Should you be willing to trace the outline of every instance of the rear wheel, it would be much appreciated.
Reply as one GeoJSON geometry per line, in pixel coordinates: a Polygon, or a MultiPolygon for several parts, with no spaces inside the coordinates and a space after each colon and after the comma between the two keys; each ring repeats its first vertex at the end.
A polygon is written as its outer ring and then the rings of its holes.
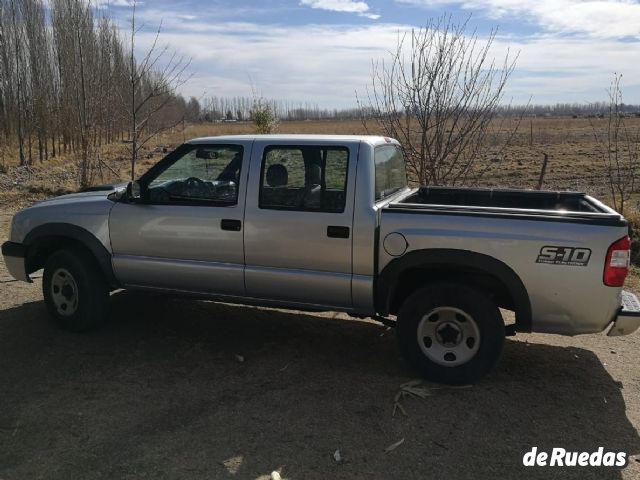
{"type": "Polygon", "coordinates": [[[108,317],[109,309],[109,288],[95,260],[88,252],[79,249],[75,250],[65,249],[56,252],[50,256],[45,265],[42,285],[45,303],[49,313],[58,325],[67,330],[77,332],[83,332],[93,330],[101,326],[108,317]]]}
{"type": "Polygon", "coordinates": [[[464,285],[442,283],[427,286],[419,289],[409,296],[400,309],[397,326],[397,336],[401,352],[407,361],[427,379],[436,382],[452,384],[464,384],[474,382],[489,372],[498,360],[503,346],[505,333],[503,320],[495,303],[482,293],[464,285]]]}

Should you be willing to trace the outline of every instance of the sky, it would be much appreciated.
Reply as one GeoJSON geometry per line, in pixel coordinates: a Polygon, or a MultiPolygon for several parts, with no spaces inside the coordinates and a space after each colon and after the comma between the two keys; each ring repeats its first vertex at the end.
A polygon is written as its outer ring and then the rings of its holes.
{"type": "MultiPolygon", "coordinates": [[[[506,87],[503,103],[524,104],[584,103],[606,100],[608,88],[614,73],[622,74],[623,100],[627,103],[640,103],[640,1],[626,0],[268,0],[261,1],[203,0],[145,0],[136,6],[136,21],[143,25],[137,41],[140,54],[151,44],[158,26],[162,24],[159,42],[191,59],[191,79],[180,88],[183,95],[204,99],[211,96],[252,96],[252,90],[265,97],[294,102],[309,103],[329,108],[348,108],[356,105],[356,92],[364,96],[371,83],[372,62],[388,58],[400,35],[446,13],[457,23],[470,17],[468,25],[484,40],[494,27],[498,29],[491,53],[498,59],[517,54],[516,68],[506,87]]],[[[129,0],[98,0],[123,29],[127,30],[132,9],[129,0]]]]}

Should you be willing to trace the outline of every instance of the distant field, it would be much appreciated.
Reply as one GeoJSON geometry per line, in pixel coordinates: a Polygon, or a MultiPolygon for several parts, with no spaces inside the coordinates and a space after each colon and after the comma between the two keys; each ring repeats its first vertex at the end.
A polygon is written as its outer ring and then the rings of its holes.
{"type": "MultiPolygon", "coordinates": [[[[604,119],[542,118],[527,118],[522,120],[508,147],[502,151],[500,147],[505,137],[517,124],[517,120],[504,120],[502,129],[489,137],[490,150],[487,156],[477,162],[487,170],[477,185],[493,187],[535,188],[545,152],[549,158],[544,187],[548,189],[585,191],[606,200],[607,194],[602,163],[598,159],[594,131],[602,132],[606,125],[604,119]]],[[[6,148],[0,162],[5,173],[0,173],[0,202],[15,204],[28,203],[35,199],[65,191],[74,191],[77,187],[77,169],[73,156],[59,157],[42,164],[37,163],[27,168],[16,168],[16,157],[6,153],[6,148]]],[[[208,123],[187,125],[185,129],[176,129],[158,136],[150,142],[140,158],[137,169],[138,174],[142,173],[163,156],[163,148],[170,149],[191,138],[217,135],[253,133],[253,125],[248,122],[208,123]]],[[[94,176],[93,182],[97,184],[128,179],[130,166],[127,160],[127,143],[119,143],[103,147],[100,157],[102,161],[94,176]]],[[[367,133],[360,121],[313,121],[281,122],[277,133],[359,134],[367,133]]],[[[640,127],[640,119],[629,119],[629,126],[640,127]]],[[[378,134],[382,132],[372,130],[368,133],[378,134]]]]}

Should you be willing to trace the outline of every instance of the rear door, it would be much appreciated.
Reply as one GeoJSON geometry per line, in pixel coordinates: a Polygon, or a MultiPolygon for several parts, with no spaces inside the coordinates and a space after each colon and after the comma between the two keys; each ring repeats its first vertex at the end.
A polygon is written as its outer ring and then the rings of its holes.
{"type": "Polygon", "coordinates": [[[356,165],[359,144],[355,142],[344,144],[327,141],[317,142],[300,142],[290,141],[275,143],[255,141],[252,158],[253,169],[250,174],[245,219],[245,283],[248,296],[261,299],[342,308],[352,308],[351,282],[352,272],[352,228],[356,165]]]}

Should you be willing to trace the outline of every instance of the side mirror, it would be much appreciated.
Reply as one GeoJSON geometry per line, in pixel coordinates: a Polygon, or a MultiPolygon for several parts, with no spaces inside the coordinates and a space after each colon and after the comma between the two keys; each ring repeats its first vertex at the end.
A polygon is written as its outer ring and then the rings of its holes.
{"type": "Polygon", "coordinates": [[[140,185],[138,181],[131,181],[127,186],[127,197],[130,202],[140,201],[141,197],[141,189],[140,185]]]}

